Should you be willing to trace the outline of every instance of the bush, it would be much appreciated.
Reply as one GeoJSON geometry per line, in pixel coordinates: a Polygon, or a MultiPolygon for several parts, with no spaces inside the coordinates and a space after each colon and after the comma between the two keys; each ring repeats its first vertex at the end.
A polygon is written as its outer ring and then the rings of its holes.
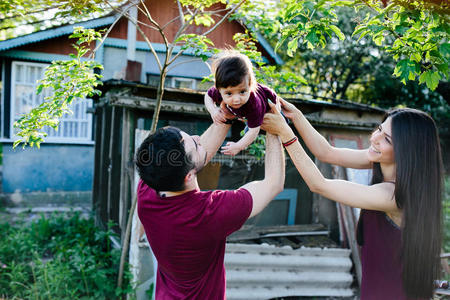
{"type": "Polygon", "coordinates": [[[40,219],[28,223],[22,220],[13,226],[7,223],[0,223],[0,255],[2,266],[0,266],[0,298],[51,299],[112,299],[131,292],[131,287],[129,281],[131,275],[127,271],[125,282],[122,289],[116,289],[118,267],[120,259],[120,250],[112,248],[110,238],[116,234],[111,230],[112,224],[108,224],[108,230],[104,231],[96,227],[92,218],[84,219],[77,212],[71,215],[65,214],[54,214],[49,217],[42,215],[40,219]]]}

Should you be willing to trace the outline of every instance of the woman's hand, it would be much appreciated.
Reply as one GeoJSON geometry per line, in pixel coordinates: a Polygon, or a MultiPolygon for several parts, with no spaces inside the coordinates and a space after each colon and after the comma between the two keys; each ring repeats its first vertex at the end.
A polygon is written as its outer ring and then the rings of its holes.
{"type": "Polygon", "coordinates": [[[281,106],[282,111],[285,116],[292,121],[293,121],[296,116],[299,112],[299,110],[292,104],[285,100],[281,98],[277,98],[280,100],[281,106]]]}
{"type": "Polygon", "coordinates": [[[286,122],[284,118],[281,114],[279,110],[277,109],[276,105],[269,101],[269,105],[272,111],[264,115],[264,120],[262,124],[262,129],[272,134],[277,135],[281,137],[282,141],[286,141],[294,136],[294,134],[292,130],[286,122]]]}

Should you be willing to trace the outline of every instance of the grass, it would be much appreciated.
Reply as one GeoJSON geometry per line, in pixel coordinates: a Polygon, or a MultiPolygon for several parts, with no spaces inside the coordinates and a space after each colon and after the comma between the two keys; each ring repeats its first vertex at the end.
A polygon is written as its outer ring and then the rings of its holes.
{"type": "Polygon", "coordinates": [[[101,230],[95,226],[93,218],[83,218],[77,213],[69,214],[54,214],[48,217],[43,215],[38,219],[30,222],[23,220],[14,223],[10,222],[0,221],[0,299],[113,299],[132,292],[129,282],[131,274],[127,272],[124,286],[121,290],[116,288],[118,266],[120,258],[120,250],[111,246],[110,237],[115,235],[111,228],[112,224],[109,225],[107,230],[101,230]]]}

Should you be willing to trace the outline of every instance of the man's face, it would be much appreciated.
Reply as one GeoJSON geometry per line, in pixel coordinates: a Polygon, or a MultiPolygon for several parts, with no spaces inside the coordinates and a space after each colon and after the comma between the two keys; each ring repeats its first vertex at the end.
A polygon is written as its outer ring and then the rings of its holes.
{"type": "Polygon", "coordinates": [[[205,149],[200,143],[200,137],[196,135],[191,136],[186,133],[182,131],[179,133],[182,135],[182,139],[184,143],[186,154],[190,156],[194,165],[196,172],[198,172],[205,166],[207,157],[207,153],[205,149]]]}

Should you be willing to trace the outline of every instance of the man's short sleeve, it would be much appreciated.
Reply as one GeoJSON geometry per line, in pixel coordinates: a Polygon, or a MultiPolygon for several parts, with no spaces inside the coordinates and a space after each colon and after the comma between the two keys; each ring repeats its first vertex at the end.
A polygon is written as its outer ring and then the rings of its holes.
{"type": "Polygon", "coordinates": [[[215,104],[220,105],[220,104],[222,101],[222,97],[219,91],[216,87],[212,86],[207,92],[208,96],[210,96],[215,104]]]}
{"type": "Polygon", "coordinates": [[[239,230],[248,218],[251,212],[253,204],[253,200],[250,192],[241,188],[236,190],[218,191],[214,191],[210,196],[211,206],[210,204],[211,223],[217,237],[222,238],[229,235],[235,231],[239,230]]]}

